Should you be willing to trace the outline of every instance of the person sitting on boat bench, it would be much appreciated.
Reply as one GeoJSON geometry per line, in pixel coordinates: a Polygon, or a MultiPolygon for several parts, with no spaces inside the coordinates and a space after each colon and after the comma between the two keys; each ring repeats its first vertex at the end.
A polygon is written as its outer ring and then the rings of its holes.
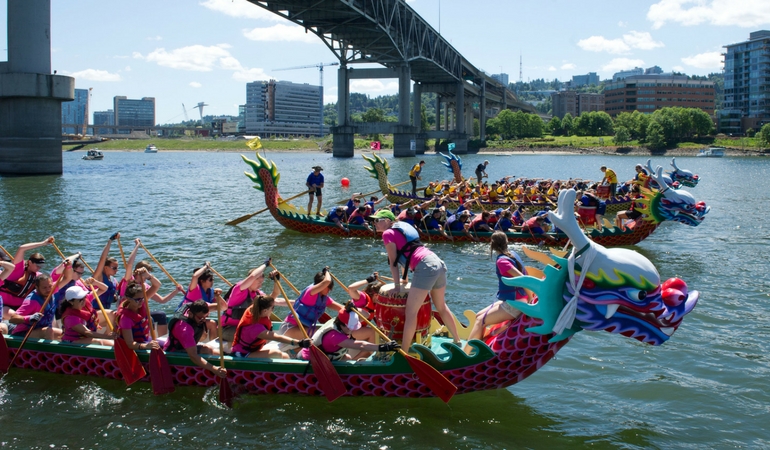
{"type": "MultiPolygon", "coordinates": [[[[259,266],[251,270],[246,278],[233,285],[224,297],[227,302],[227,308],[223,313],[222,317],[223,321],[223,340],[227,342],[232,342],[238,325],[246,310],[250,308],[256,298],[260,296],[268,296],[261,289],[265,279],[265,271],[271,262],[271,258],[268,258],[259,266]]],[[[274,282],[271,297],[276,298],[280,293],[278,285],[275,281],[280,275],[276,272],[272,272],[269,276],[274,282]]]]}
{"type": "Polygon", "coordinates": [[[30,334],[30,338],[56,340],[61,339],[62,330],[52,326],[56,310],[56,303],[53,301],[49,301],[44,312],[41,315],[40,310],[53,289],[53,283],[51,277],[47,274],[41,274],[35,280],[35,290],[26,298],[22,304],[11,317],[9,326],[11,335],[24,337],[32,326],[33,330],[30,334]]]}
{"type": "Polygon", "coordinates": [[[335,224],[339,228],[348,233],[351,231],[343,225],[346,223],[346,214],[344,206],[338,206],[331,210],[325,219],[326,222],[330,222],[335,224]]]}
{"type": "Polygon", "coordinates": [[[165,352],[186,352],[193,363],[202,368],[208,370],[217,376],[224,378],[227,374],[226,369],[212,364],[199,356],[203,354],[210,355],[210,354],[219,355],[219,349],[197,344],[206,330],[206,322],[209,312],[209,304],[201,299],[189,303],[185,304],[180,317],[173,318],[169,325],[169,338],[164,348],[165,352]]]}
{"type": "Polygon", "coordinates": [[[277,349],[263,349],[267,341],[275,341],[287,344],[293,347],[298,346],[303,349],[311,346],[311,339],[296,340],[290,337],[272,332],[273,327],[270,317],[275,305],[274,297],[270,296],[258,295],[245,311],[236,328],[233,341],[232,355],[241,358],[262,358],[289,359],[290,355],[277,349]]]}
{"type": "MultiPolygon", "coordinates": [[[[301,291],[297,299],[292,303],[301,322],[310,336],[314,332],[319,320],[324,313],[327,307],[340,312],[344,307],[332,299],[329,294],[333,288],[334,283],[328,271],[329,267],[324,267],[323,270],[315,275],[313,283],[301,291]]],[[[290,337],[296,340],[304,338],[298,326],[293,314],[289,314],[284,321],[279,329],[279,333],[290,337]]],[[[290,300],[276,299],[276,304],[280,306],[285,306],[285,302],[290,300]]]]}
{"type": "Polygon", "coordinates": [[[133,350],[156,350],[161,348],[157,341],[151,339],[151,335],[149,327],[148,315],[143,288],[140,284],[133,282],[126,287],[124,298],[116,315],[116,321],[118,332],[117,339],[123,339],[128,347],[133,350]]]}

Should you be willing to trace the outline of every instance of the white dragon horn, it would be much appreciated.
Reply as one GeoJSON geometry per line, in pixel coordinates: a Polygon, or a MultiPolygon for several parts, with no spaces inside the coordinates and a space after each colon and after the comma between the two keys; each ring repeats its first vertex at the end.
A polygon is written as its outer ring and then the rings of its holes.
{"type": "Polygon", "coordinates": [[[580,249],[590,242],[583,232],[574,216],[574,205],[576,197],[576,191],[573,189],[559,191],[557,212],[549,211],[548,215],[551,221],[571,239],[575,248],[580,249]]]}
{"type": "Polygon", "coordinates": [[[668,186],[664,179],[662,174],[663,170],[662,166],[657,166],[655,170],[653,171],[648,160],[648,168],[650,171],[650,175],[653,179],[658,185],[661,191],[667,190],[668,186]]]}
{"type": "Polygon", "coordinates": [[[679,169],[676,164],[675,159],[675,157],[672,157],[672,159],[671,166],[676,170],[674,171],[679,171],[679,169]]]}

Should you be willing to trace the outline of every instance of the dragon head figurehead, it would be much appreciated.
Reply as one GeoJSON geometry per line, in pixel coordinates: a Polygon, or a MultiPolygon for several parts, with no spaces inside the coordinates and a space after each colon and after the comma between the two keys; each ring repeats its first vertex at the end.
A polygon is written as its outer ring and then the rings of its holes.
{"type": "Polygon", "coordinates": [[[251,167],[254,173],[244,172],[247,177],[251,179],[254,184],[253,188],[265,192],[265,199],[268,206],[277,206],[278,193],[277,188],[280,177],[277,167],[272,161],[268,161],[257,153],[256,154],[257,161],[252,160],[241,154],[242,159],[251,167]]]}
{"type": "Polygon", "coordinates": [[[454,180],[457,184],[463,181],[462,170],[462,160],[457,156],[453,154],[450,149],[448,157],[446,154],[440,153],[446,160],[443,164],[449,169],[449,172],[453,174],[454,180]]]}
{"type": "Polygon", "coordinates": [[[665,183],[662,173],[662,167],[658,166],[654,171],[648,162],[647,169],[654,181],[665,188],[650,191],[642,189],[643,199],[638,200],[642,207],[642,211],[649,215],[646,219],[660,223],[666,220],[678,222],[691,226],[698,226],[703,220],[711,208],[703,201],[698,201],[689,193],[683,190],[673,190],[665,183]]]}
{"type": "Polygon", "coordinates": [[[672,184],[678,182],[680,186],[694,187],[698,185],[699,180],[699,176],[697,174],[693,174],[690,170],[681,169],[676,165],[675,158],[672,158],[671,166],[673,167],[673,171],[667,173],[668,176],[672,183],[672,184]]]}
{"type": "Polygon", "coordinates": [[[388,195],[390,192],[390,185],[388,181],[388,174],[390,169],[387,160],[376,154],[373,154],[371,158],[364,155],[361,156],[371,165],[363,167],[370,173],[370,177],[377,179],[383,195],[388,195]]]}
{"type": "Polygon", "coordinates": [[[532,305],[516,302],[508,302],[529,316],[541,319],[543,323],[526,331],[541,334],[555,334],[549,341],[554,342],[564,339],[581,330],[604,331],[620,334],[653,345],[659,345],[669,339],[698,301],[699,292],[689,290],[681,279],[672,279],[662,283],[659,274],[651,262],[639,253],[623,248],[606,248],[588,239],[579,226],[574,216],[575,190],[560,191],[557,212],[549,212],[550,220],[570,238],[574,246],[569,258],[553,256],[544,271],[544,279],[527,276],[503,279],[505,284],[530,289],[538,295],[538,302],[532,305]]]}

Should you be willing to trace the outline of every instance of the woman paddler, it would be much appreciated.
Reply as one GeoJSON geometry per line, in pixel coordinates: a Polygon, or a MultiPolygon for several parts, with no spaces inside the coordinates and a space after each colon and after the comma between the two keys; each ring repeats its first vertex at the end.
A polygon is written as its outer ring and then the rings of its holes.
{"type": "Polygon", "coordinates": [[[36,277],[41,273],[40,271],[45,263],[45,259],[43,255],[39,253],[33,253],[25,263],[24,256],[26,252],[49,244],[54,242],[54,237],[52,236],[41,242],[23,244],[19,247],[12,261],[14,267],[12,271],[5,277],[5,281],[0,286],[0,296],[2,299],[2,318],[7,320],[11,317],[10,310],[18,308],[22,304],[24,300],[34,289],[34,282],[36,277]]]}
{"type": "MultiPolygon", "coordinates": [[[[312,335],[320,318],[328,307],[338,312],[343,310],[343,306],[332,299],[329,295],[334,285],[328,267],[324,267],[321,272],[317,273],[314,277],[314,283],[308,286],[300,292],[299,297],[294,301],[293,306],[308,335],[312,335]]],[[[289,314],[282,324],[279,330],[279,334],[283,334],[296,340],[302,339],[304,336],[299,328],[293,314],[289,314]]],[[[278,299],[275,303],[280,306],[285,305],[285,301],[291,301],[278,299]]],[[[392,215],[388,210],[387,212],[392,215]]]]}
{"type": "Polygon", "coordinates": [[[296,340],[290,337],[278,334],[272,331],[273,326],[270,317],[275,305],[274,296],[258,295],[245,311],[235,331],[231,354],[236,357],[247,358],[262,358],[289,359],[290,355],[277,349],[262,349],[268,341],[275,341],[290,345],[292,347],[298,346],[302,348],[309,348],[312,340],[308,339],[296,340]]]}
{"type": "MultiPolygon", "coordinates": [[[[505,233],[497,231],[492,234],[490,242],[490,254],[497,253],[495,266],[498,279],[498,288],[497,297],[498,301],[480,311],[476,316],[473,326],[467,340],[482,338],[486,327],[517,318],[522,313],[510,305],[507,301],[519,301],[527,304],[531,299],[531,293],[521,288],[512,287],[503,283],[502,278],[522,276],[528,274],[520,257],[514,252],[509,250],[507,237],[505,233]]],[[[466,344],[465,351],[470,354],[473,348],[466,344]]]]}
{"type": "Polygon", "coordinates": [[[88,306],[93,299],[93,294],[79,286],[75,285],[68,288],[64,294],[64,298],[59,307],[59,317],[61,317],[63,328],[63,332],[62,341],[77,344],[95,344],[109,346],[113,346],[113,340],[115,336],[113,333],[100,333],[95,330],[96,312],[88,306]]]}
{"type": "MultiPolygon", "coordinates": [[[[350,360],[354,357],[348,353],[348,349],[359,350],[360,358],[364,358],[362,352],[368,355],[375,351],[386,352],[392,352],[402,347],[396,341],[380,344],[358,340],[353,337],[353,333],[362,327],[357,314],[352,311],[352,300],[346,306],[335,319],[327,322],[314,333],[312,338],[313,344],[324,352],[331,361],[350,360]]],[[[306,347],[299,354],[299,359],[310,360],[310,351],[306,347]]]]}
{"type": "MultiPolygon", "coordinates": [[[[12,272],[14,268],[14,264],[12,262],[3,260],[6,255],[0,254],[0,286],[4,285],[4,280],[9,277],[12,272]]],[[[0,334],[7,334],[9,331],[7,325],[1,322],[0,323],[0,334]]],[[[2,296],[0,296],[0,320],[2,320],[2,316],[3,300],[2,296]]],[[[14,314],[9,314],[12,316],[14,314]]]]}
{"type": "MultiPolygon", "coordinates": [[[[214,276],[213,272],[210,268],[210,262],[207,261],[203,266],[194,270],[192,278],[180,307],[199,300],[203,300],[208,304],[210,308],[218,308],[223,311],[227,308],[227,304],[222,297],[222,290],[218,288],[213,288],[214,282],[214,276]]],[[[217,339],[218,333],[216,320],[207,319],[206,323],[208,332],[208,337],[204,336],[205,341],[217,339]]]]}
{"type": "Polygon", "coordinates": [[[82,306],[82,317],[89,317],[85,325],[90,331],[94,332],[98,331],[102,315],[98,307],[93,306],[96,302],[91,289],[91,285],[99,296],[108,289],[104,284],[91,277],[84,279],[83,276],[86,270],[85,265],[81,259],[79,253],[68,257],[52,271],[51,278],[54,283],[58,283],[59,288],[53,295],[52,301],[61,310],[62,303],[65,303],[66,293],[70,287],[77,287],[89,293],[89,299],[88,303],[82,306]]]}
{"type": "MultiPolygon", "coordinates": [[[[108,240],[103,250],[96,268],[93,274],[93,277],[104,284],[107,288],[105,292],[100,294],[99,298],[105,310],[111,323],[115,323],[115,312],[111,310],[112,305],[117,299],[116,297],[118,284],[117,275],[119,268],[117,259],[113,257],[108,257],[112,242],[120,237],[120,233],[114,233],[108,240]]],[[[106,321],[100,317],[100,326],[106,326],[106,321]]],[[[96,304],[91,305],[98,310],[99,306],[96,304]]]]}
{"type": "Polygon", "coordinates": [[[410,268],[414,273],[411,286],[405,306],[405,318],[402,347],[408,351],[416,331],[418,310],[429,293],[432,301],[444,323],[449,329],[454,339],[455,344],[459,344],[460,340],[457,330],[455,318],[445,301],[446,281],[446,264],[431,251],[421,244],[416,228],[402,222],[397,222],[395,217],[390,211],[382,210],[373,215],[377,231],[382,232],[382,239],[387,252],[391,271],[394,281],[395,287],[392,292],[399,293],[401,289],[401,284],[407,282],[407,272],[410,268]],[[399,277],[398,268],[399,264],[404,267],[403,277],[399,277]]]}
{"type": "Polygon", "coordinates": [[[135,282],[131,282],[125,289],[124,294],[124,299],[120,305],[116,314],[118,330],[118,338],[122,338],[131,350],[159,349],[161,345],[151,339],[148,317],[143,289],[141,285],[135,282]]]}
{"type": "Polygon", "coordinates": [[[212,364],[200,357],[200,354],[219,354],[218,348],[212,348],[197,344],[206,329],[206,322],[209,312],[209,305],[203,300],[197,300],[185,305],[182,311],[182,316],[173,318],[169,324],[169,338],[164,347],[165,352],[186,352],[193,363],[207,370],[220,377],[226,377],[227,372],[224,368],[212,364]]]}
{"type": "MultiPolygon", "coordinates": [[[[258,296],[267,296],[261,289],[265,279],[265,271],[271,262],[271,258],[268,258],[259,266],[251,270],[246,278],[235,284],[226,295],[227,307],[222,316],[223,326],[223,341],[232,342],[238,325],[247,310],[250,309],[254,301],[258,296]]],[[[274,285],[271,297],[275,299],[280,291],[277,284],[274,285]]],[[[276,272],[274,276],[279,276],[276,272]]]]}
{"type": "Polygon", "coordinates": [[[51,277],[47,274],[40,274],[35,281],[35,289],[24,301],[10,319],[10,334],[14,336],[24,337],[32,326],[33,328],[29,336],[37,339],[47,339],[52,340],[61,338],[62,330],[52,326],[56,310],[56,301],[49,301],[44,312],[40,312],[43,305],[53,289],[53,283],[51,277]]]}

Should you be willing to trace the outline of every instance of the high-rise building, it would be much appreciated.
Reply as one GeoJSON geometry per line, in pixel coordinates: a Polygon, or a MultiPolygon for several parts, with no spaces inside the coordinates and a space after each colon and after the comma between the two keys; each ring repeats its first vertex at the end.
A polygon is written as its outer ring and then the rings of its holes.
{"type": "Polygon", "coordinates": [[[638,67],[628,70],[618,72],[613,75],[613,82],[622,80],[628,77],[633,76],[644,75],[644,69],[638,67]]]}
{"type": "Polygon", "coordinates": [[[559,91],[551,94],[552,102],[552,116],[562,118],[568,113],[574,117],[586,112],[599,111],[604,111],[604,95],[595,93],[579,93],[575,91],[559,91]]]}
{"type": "Polygon", "coordinates": [[[70,126],[62,126],[62,134],[77,134],[82,133],[82,125],[85,121],[85,117],[88,99],[88,89],[75,89],[74,101],[62,102],[62,125],[72,125],[70,126]]]}
{"type": "Polygon", "coordinates": [[[711,116],[714,116],[715,100],[715,90],[713,81],[693,80],[683,75],[662,74],[630,76],[618,81],[606,84],[603,91],[605,98],[604,103],[605,111],[613,117],[623,112],[631,112],[637,110],[643,113],[650,113],[665,107],[699,108],[711,116]]]}
{"type": "Polygon", "coordinates": [[[724,55],[724,98],[718,120],[719,132],[741,134],[750,128],[757,130],[763,125],[770,122],[770,30],[761,30],[750,33],[749,40],[735,44],[725,46],[727,51],[724,55]]]}
{"type": "Polygon", "coordinates": [[[600,82],[599,76],[594,72],[589,72],[588,74],[582,75],[576,75],[572,76],[571,86],[576,87],[594,85],[599,86],[600,82]]]}
{"type": "Polygon", "coordinates": [[[114,111],[110,109],[106,111],[94,111],[93,116],[93,122],[95,130],[95,134],[114,134],[114,129],[110,128],[97,128],[96,125],[115,125],[115,118],[114,111]]]}
{"type": "Polygon", "coordinates": [[[506,73],[502,73],[498,74],[492,74],[491,77],[496,80],[500,82],[503,86],[508,87],[509,83],[509,75],[506,73]]]}
{"type": "MultiPolygon", "coordinates": [[[[141,99],[129,99],[124,96],[116,96],[114,99],[114,107],[115,125],[120,126],[129,126],[139,128],[153,127],[155,124],[155,98],[151,97],[145,97],[141,99]]],[[[130,129],[117,130],[121,134],[130,134],[130,129]]]]}
{"type": "Polygon", "coordinates": [[[269,80],[247,83],[247,99],[245,109],[245,134],[257,134],[263,136],[318,135],[327,131],[321,130],[322,106],[322,87],[283,81],[269,80]]]}

